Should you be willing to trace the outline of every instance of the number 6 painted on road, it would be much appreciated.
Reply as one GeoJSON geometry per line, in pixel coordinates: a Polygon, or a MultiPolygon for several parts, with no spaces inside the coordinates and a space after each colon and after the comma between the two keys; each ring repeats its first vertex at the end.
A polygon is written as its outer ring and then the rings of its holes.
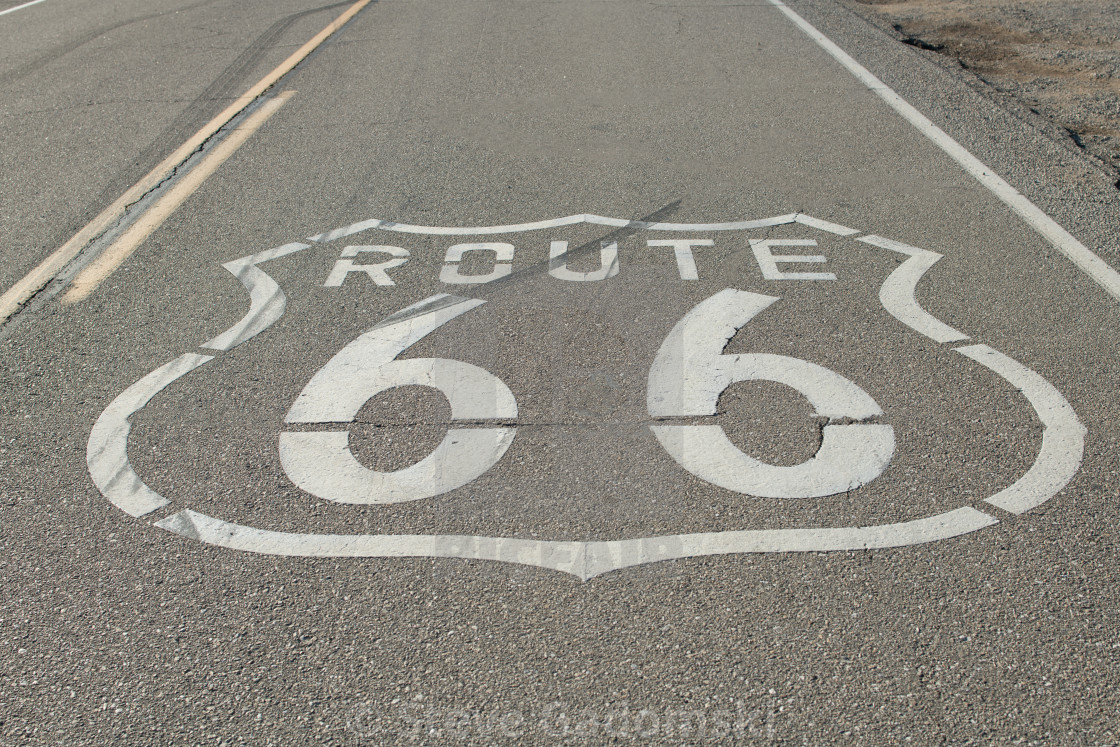
{"type": "MultiPolygon", "coordinates": [[[[778,298],[729,288],[698,304],[676,325],[659,349],[649,376],[647,403],[650,415],[657,418],[716,416],[718,398],[733,383],[754,380],[774,381],[792,387],[808,399],[819,417],[860,421],[884,414],[875,401],[856,384],[828,369],[801,359],[771,354],[722,355],[722,351],[737,331],[778,298]]],[[[768,498],[802,498],[821,497],[852,490],[875,479],[887,467],[896,446],[892,426],[857,422],[853,424],[825,424],[822,444],[815,456],[796,466],[767,465],[745,454],[732,443],[719,425],[655,425],[650,428],[663,446],[680,465],[702,479],[731,491],[768,498]]]]}
{"type": "MultiPolygon", "coordinates": [[[[650,426],[660,443],[681,466],[708,482],[733,491],[762,497],[791,498],[821,497],[851,490],[875,479],[890,462],[895,444],[892,426],[859,422],[884,413],[867,392],[835,372],[801,359],[771,354],[722,355],[733,334],[778,298],[729,288],[697,305],[675,326],[660,348],[649,375],[648,408],[654,418],[715,416],[719,397],[732,383],[753,380],[775,381],[796,389],[813,404],[817,416],[858,422],[824,426],[822,444],[815,456],[799,465],[784,467],[760,463],[734,446],[719,425],[671,424],[650,426]]],[[[340,424],[352,422],[366,401],[391,388],[414,385],[433,387],[447,396],[453,421],[512,420],[518,415],[515,397],[501,380],[479,367],[464,362],[438,358],[395,360],[400,354],[440,326],[485,302],[440,294],[392,315],[346,346],[312,377],[288,412],[287,424],[340,424]]],[[[379,472],[362,466],[349,450],[349,431],[288,431],[280,434],[279,451],[284,470],[298,487],[321,498],[347,504],[387,504],[432,497],[465,485],[485,473],[502,458],[517,432],[513,426],[451,428],[435,451],[414,465],[394,472],[379,472]]]]}
{"type": "MultiPolygon", "coordinates": [[[[442,294],[428,298],[389,317],[347,345],[310,379],[286,416],[287,424],[339,424],[352,422],[363,405],[374,396],[394,387],[416,385],[437,388],[449,400],[452,421],[513,420],[518,414],[514,396],[503,382],[482,368],[464,362],[439,358],[395,360],[398,355],[444,324],[485,302],[442,294]]],[[[280,461],[289,478],[300,488],[323,499],[350,504],[381,504],[411,501],[442,494],[475,480],[500,460],[514,439],[516,427],[451,427],[442,442],[428,456],[412,466],[392,472],[380,472],[366,468],[355,459],[349,448],[349,431],[289,431],[281,433],[279,443],[280,461]]]]}

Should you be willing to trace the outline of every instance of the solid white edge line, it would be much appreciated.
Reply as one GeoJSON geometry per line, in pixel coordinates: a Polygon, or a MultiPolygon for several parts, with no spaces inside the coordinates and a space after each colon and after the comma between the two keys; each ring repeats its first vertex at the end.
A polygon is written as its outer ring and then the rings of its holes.
{"type": "Polygon", "coordinates": [[[186,509],[155,523],[155,526],[196,541],[235,550],[271,555],[313,557],[436,557],[501,561],[566,572],[584,580],[626,567],[659,561],[715,555],[749,553],[848,551],[902,547],[951,538],[998,524],[997,518],[967,506],[929,517],[900,523],[865,527],[753,530],[659,536],[637,539],[598,542],[529,540],[525,539],[458,535],[341,535],[309,534],[264,530],[228,522],[186,509]]]}
{"type": "Polygon", "coordinates": [[[15,12],[38,4],[43,2],[46,0],[30,0],[32,1],[23,4],[0,12],[0,16],[15,12]]]}
{"type": "Polygon", "coordinates": [[[1083,456],[1086,430],[1070,404],[1058,390],[1043,377],[1017,361],[985,345],[978,344],[955,349],[1003,378],[1022,393],[1034,409],[1045,428],[1041,448],[1032,466],[1021,478],[1004,490],[986,499],[986,502],[1015,514],[1021,514],[1044,503],[1064,488],[1079,470],[1083,456]]]}
{"type": "Polygon", "coordinates": [[[1100,257],[1090,250],[1041,210],[921,113],[803,18],[780,0],[768,0],[823,49],[886,103],[1021,217],[1045,239],[1091,278],[1116,300],[1120,301],[1120,274],[1100,257]]]}

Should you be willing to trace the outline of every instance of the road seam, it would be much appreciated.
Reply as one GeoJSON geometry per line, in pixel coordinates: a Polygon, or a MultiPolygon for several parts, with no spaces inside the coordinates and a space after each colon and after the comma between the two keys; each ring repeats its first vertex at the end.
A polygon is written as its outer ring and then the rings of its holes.
{"type": "Polygon", "coordinates": [[[0,297],[0,325],[7,321],[52,280],[92,242],[121,219],[129,208],[162,183],[232,120],[294,68],[373,0],[358,0],[344,12],[203,127],[63,245],[0,297]]]}
{"type": "Polygon", "coordinates": [[[131,225],[76,276],[62,300],[63,304],[73,304],[85,299],[141,245],[191,194],[257,130],[294,95],[296,91],[286,91],[273,98],[269,98],[215,147],[207,152],[205,157],[141,214],[131,225]]]}

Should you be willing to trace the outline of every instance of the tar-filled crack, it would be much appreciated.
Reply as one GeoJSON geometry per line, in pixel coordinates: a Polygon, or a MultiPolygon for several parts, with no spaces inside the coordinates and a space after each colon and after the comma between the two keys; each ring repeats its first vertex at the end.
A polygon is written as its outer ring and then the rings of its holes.
{"type": "Polygon", "coordinates": [[[215,140],[221,140],[262,104],[267,97],[262,95],[202,142],[157,182],[134,200],[125,204],[119,217],[87,241],[77,255],[41,287],[27,297],[0,325],[0,331],[7,333],[26,311],[43,303],[56,295],[87,265],[144,214],[152,201],[183,173],[190,170],[215,140]]]}
{"type": "Polygon", "coordinates": [[[885,419],[884,415],[877,415],[865,418],[838,417],[814,416],[814,419],[822,428],[829,425],[847,425],[870,424],[883,424],[885,419]]]}
{"type": "MultiPolygon", "coordinates": [[[[908,35],[903,37],[899,40],[904,44],[928,51],[939,52],[944,49],[944,45],[938,44],[930,43],[918,37],[908,35]]],[[[894,28],[901,30],[897,26],[894,28]]]]}
{"type": "MultiPolygon", "coordinates": [[[[524,421],[515,419],[450,419],[428,420],[402,420],[391,422],[381,422],[370,420],[339,421],[308,423],[286,423],[283,428],[291,432],[308,432],[342,430],[357,426],[379,430],[388,430],[412,428],[514,427],[526,429],[566,427],[639,427],[665,425],[685,426],[690,425],[717,425],[719,418],[727,416],[727,412],[721,410],[715,414],[690,416],[663,416],[629,419],[524,421]]],[[[830,425],[885,424],[885,416],[878,415],[861,419],[845,417],[832,418],[813,415],[812,420],[823,440],[823,429],[830,425]]]]}
{"type": "MultiPolygon", "coordinates": [[[[885,415],[877,415],[865,418],[837,417],[831,417],[815,415],[813,419],[816,425],[816,436],[817,440],[816,449],[818,451],[823,447],[824,439],[824,432],[826,427],[834,425],[840,426],[870,424],[874,425],[883,424],[885,419],[885,415]]],[[[847,489],[849,491],[859,486],[856,485],[847,489]]]]}
{"type": "MultiPolygon", "coordinates": [[[[77,254],[40,287],[31,292],[6,319],[0,320],[0,340],[6,339],[25,313],[36,309],[59,293],[79,271],[87,265],[119,235],[141,216],[146,208],[137,210],[137,206],[149,201],[180,175],[187,166],[193,167],[198,158],[217,139],[221,139],[262,104],[280,81],[303,66],[313,55],[309,55],[214,132],[208,136],[154,185],[123,207],[119,217],[89,239],[77,254]]],[[[337,2],[297,12],[277,21],[262,34],[230,65],[211,84],[165,131],[173,142],[198,113],[200,104],[218,102],[230,98],[233,88],[276,42],[285,31],[303,17],[349,4],[351,0],[337,2]]],[[[111,31],[125,26],[165,15],[168,11],[132,19],[113,26],[97,30],[74,43],[0,76],[0,82],[18,77],[111,31]]],[[[179,9],[175,13],[210,4],[211,0],[202,1],[179,9]]],[[[136,159],[143,163],[151,153],[151,148],[136,159]]]]}

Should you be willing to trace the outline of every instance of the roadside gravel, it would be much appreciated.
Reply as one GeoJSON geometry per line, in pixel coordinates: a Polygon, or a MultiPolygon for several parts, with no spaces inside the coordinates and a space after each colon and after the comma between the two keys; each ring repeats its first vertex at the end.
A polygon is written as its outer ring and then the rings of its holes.
{"type": "Polygon", "coordinates": [[[951,59],[991,87],[1054,123],[1073,143],[1101,161],[1111,171],[1120,177],[1120,10],[1115,0],[910,0],[887,2],[880,0],[849,0],[847,4],[867,19],[894,32],[901,41],[951,59]]]}

